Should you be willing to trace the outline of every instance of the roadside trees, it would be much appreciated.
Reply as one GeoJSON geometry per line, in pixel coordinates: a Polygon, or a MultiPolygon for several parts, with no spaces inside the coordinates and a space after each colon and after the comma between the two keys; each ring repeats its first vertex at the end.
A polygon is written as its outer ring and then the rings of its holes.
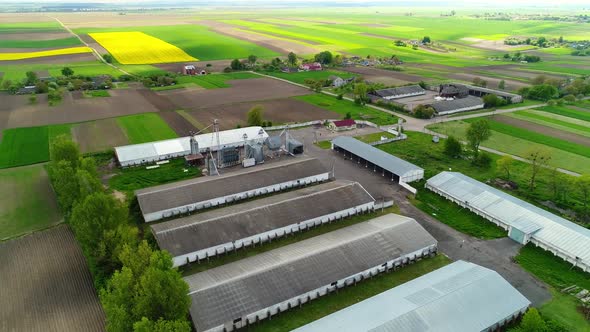
{"type": "Polygon", "coordinates": [[[509,181],[511,176],[511,171],[514,163],[514,159],[509,155],[504,155],[499,160],[498,158],[497,163],[498,169],[500,169],[505,175],[507,180],[509,181]]]}
{"type": "Polygon", "coordinates": [[[535,148],[530,150],[525,154],[525,158],[530,162],[531,167],[531,171],[529,185],[530,192],[534,191],[536,182],[536,178],[539,173],[542,169],[542,168],[546,167],[551,159],[551,156],[549,152],[545,150],[535,148]]]}
{"type": "Polygon", "coordinates": [[[491,135],[491,131],[490,126],[488,120],[482,119],[471,123],[467,130],[466,135],[467,140],[470,148],[473,154],[473,162],[476,162],[479,152],[479,148],[480,144],[488,139],[491,135]]]}

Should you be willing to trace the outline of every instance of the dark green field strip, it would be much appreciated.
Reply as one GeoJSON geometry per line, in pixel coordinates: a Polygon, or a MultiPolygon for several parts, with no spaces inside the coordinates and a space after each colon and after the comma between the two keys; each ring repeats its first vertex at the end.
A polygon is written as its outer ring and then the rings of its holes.
{"type": "MultiPolygon", "coordinates": [[[[518,138],[552,147],[558,149],[590,158],[590,148],[582,145],[573,143],[554,137],[548,136],[521,128],[505,124],[490,120],[489,122],[492,130],[498,132],[518,138]]],[[[469,119],[465,122],[472,122],[477,121],[476,119],[469,119]]]]}
{"type": "Polygon", "coordinates": [[[44,162],[49,160],[49,131],[47,126],[37,127],[9,129],[4,131],[2,141],[0,144],[0,168],[4,168],[20,166],[44,162]]]}
{"type": "MultiPolygon", "coordinates": [[[[514,113],[527,118],[539,120],[544,122],[551,123],[565,127],[573,129],[590,133],[590,126],[587,126],[582,125],[569,122],[542,116],[537,114],[524,111],[518,111],[514,113]]],[[[589,124],[590,125],[590,121],[589,124]]]]}
{"type": "Polygon", "coordinates": [[[182,76],[178,78],[178,84],[182,84],[193,83],[198,85],[206,89],[211,89],[231,87],[226,81],[241,79],[259,78],[260,76],[247,72],[235,72],[237,73],[218,74],[214,74],[199,76],[182,76]]]}
{"type": "Polygon", "coordinates": [[[548,106],[544,107],[538,108],[538,110],[551,113],[565,116],[586,121],[590,121],[590,111],[588,112],[571,109],[564,106],[548,106]]]}
{"type": "Polygon", "coordinates": [[[81,45],[80,40],[76,37],[70,37],[68,38],[57,39],[49,40],[0,40],[0,48],[45,48],[62,47],[77,46],[81,45]]]}

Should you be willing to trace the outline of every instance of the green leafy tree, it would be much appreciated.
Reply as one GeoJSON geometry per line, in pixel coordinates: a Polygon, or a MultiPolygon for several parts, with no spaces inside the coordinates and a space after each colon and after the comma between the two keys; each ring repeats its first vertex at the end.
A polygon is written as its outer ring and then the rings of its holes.
{"type": "Polygon", "coordinates": [[[67,77],[71,76],[75,73],[74,72],[70,67],[64,67],[61,71],[62,75],[63,75],[67,77]]]}
{"type": "Polygon", "coordinates": [[[582,199],[583,207],[583,214],[586,216],[590,215],[590,174],[584,174],[577,178],[575,182],[576,187],[582,199]]]}
{"type": "Polygon", "coordinates": [[[494,94],[488,94],[483,97],[484,105],[485,108],[492,108],[499,107],[505,105],[506,105],[506,101],[503,99],[494,94]]]}
{"type": "Polygon", "coordinates": [[[505,174],[506,178],[506,180],[510,180],[511,176],[511,172],[513,167],[514,162],[514,158],[512,156],[508,155],[504,155],[499,159],[497,161],[497,167],[505,174]]]}
{"type": "Polygon", "coordinates": [[[42,81],[38,81],[34,84],[35,86],[35,93],[40,94],[46,93],[50,91],[49,90],[48,84],[42,81]]]}
{"type": "Polygon", "coordinates": [[[480,144],[488,139],[491,135],[491,131],[489,123],[487,120],[482,119],[471,123],[467,130],[466,135],[467,140],[470,148],[471,148],[475,161],[477,157],[479,152],[479,148],[480,144]]]}
{"type": "Polygon", "coordinates": [[[455,137],[451,136],[450,136],[445,140],[444,151],[445,155],[446,155],[453,158],[458,158],[461,156],[463,149],[461,142],[458,141],[455,137]]]}
{"type": "Polygon", "coordinates": [[[62,211],[66,215],[68,215],[78,198],[79,189],[76,181],[72,181],[76,175],[76,171],[69,161],[63,160],[59,161],[52,161],[48,167],[48,172],[50,176],[53,188],[56,193],[58,203],[62,211]]]}
{"type": "Polygon", "coordinates": [[[255,105],[247,114],[247,122],[248,126],[259,126],[262,124],[263,120],[263,107],[260,105],[255,105]]]}
{"type": "Polygon", "coordinates": [[[425,105],[420,105],[422,104],[418,105],[413,109],[413,113],[415,117],[423,119],[429,119],[433,117],[435,112],[435,111],[432,107],[425,105]]]}
{"type": "Polygon", "coordinates": [[[324,65],[327,64],[331,64],[333,61],[333,56],[331,52],[329,51],[324,51],[315,55],[314,58],[315,61],[320,63],[324,65]]]}
{"type": "Polygon", "coordinates": [[[37,95],[34,93],[29,96],[29,103],[32,104],[37,104],[37,95]]]}
{"type": "Polygon", "coordinates": [[[36,73],[32,71],[28,71],[27,73],[26,71],[26,80],[25,85],[32,86],[30,85],[35,85],[38,79],[38,77],[36,73]]]}
{"type": "Polygon", "coordinates": [[[248,63],[249,61],[250,65],[254,65],[256,63],[257,59],[258,59],[256,55],[249,55],[248,58],[248,63]]]}
{"type": "Polygon", "coordinates": [[[366,103],[367,99],[367,94],[368,88],[366,84],[364,83],[358,83],[354,84],[353,92],[355,100],[355,102],[359,103],[359,104],[363,105],[366,103]]]}
{"type": "Polygon", "coordinates": [[[487,81],[484,80],[479,77],[475,77],[472,82],[474,85],[482,87],[486,87],[487,85],[487,81]]]}
{"type": "Polygon", "coordinates": [[[424,36],[422,40],[422,43],[428,44],[426,43],[431,43],[431,38],[428,36],[424,36]]]}
{"type": "Polygon", "coordinates": [[[143,317],[141,321],[134,323],[133,328],[133,332],[191,332],[191,327],[189,322],[185,320],[166,321],[161,319],[156,322],[150,320],[145,317],[143,317]]]}
{"type": "Polygon", "coordinates": [[[14,83],[10,80],[6,79],[2,81],[2,87],[4,90],[8,90],[13,84],[14,83]]]}
{"type": "Polygon", "coordinates": [[[241,70],[243,69],[243,65],[239,59],[233,59],[230,64],[230,68],[233,70],[241,70]]]}
{"type": "Polygon", "coordinates": [[[107,53],[108,54],[103,54],[102,56],[103,60],[107,63],[112,63],[114,59],[112,55],[107,53]]]}
{"type": "Polygon", "coordinates": [[[291,52],[287,55],[288,63],[291,66],[295,66],[297,63],[297,55],[295,53],[291,52]]]}
{"type": "Polygon", "coordinates": [[[533,148],[525,153],[525,158],[529,161],[531,168],[531,172],[529,184],[529,188],[532,193],[536,187],[536,178],[540,171],[545,167],[546,167],[551,159],[551,155],[548,151],[541,149],[533,148]]]}
{"type": "Polygon", "coordinates": [[[546,101],[558,97],[558,90],[555,86],[548,84],[539,84],[541,85],[536,85],[532,87],[528,90],[527,97],[531,99],[546,101]]]}
{"type": "Polygon", "coordinates": [[[505,80],[501,80],[498,84],[498,89],[503,90],[505,89],[505,80]]]}
{"type": "Polygon", "coordinates": [[[71,166],[75,169],[78,167],[80,156],[80,152],[78,147],[76,143],[75,143],[65,135],[60,135],[53,139],[50,148],[51,157],[52,161],[58,162],[64,160],[69,162],[71,166]]]}
{"type": "Polygon", "coordinates": [[[525,332],[546,332],[547,327],[545,322],[538,312],[536,308],[530,308],[525,315],[524,315],[520,324],[520,330],[518,331],[525,332]]]}

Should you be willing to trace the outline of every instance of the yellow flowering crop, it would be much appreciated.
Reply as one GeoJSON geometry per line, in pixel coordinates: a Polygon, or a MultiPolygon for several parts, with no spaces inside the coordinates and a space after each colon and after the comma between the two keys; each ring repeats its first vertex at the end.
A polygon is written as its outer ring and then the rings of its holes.
{"type": "Polygon", "coordinates": [[[89,47],[73,47],[71,48],[67,48],[59,49],[44,51],[28,52],[6,53],[0,53],[0,61],[7,60],[18,60],[34,58],[50,56],[63,55],[86,53],[93,52],[89,47]]]}
{"type": "Polygon", "coordinates": [[[105,33],[89,33],[89,35],[112,54],[120,64],[147,64],[177,62],[192,61],[197,60],[186,53],[181,49],[160,39],[150,36],[141,32],[109,32],[105,33]]]}

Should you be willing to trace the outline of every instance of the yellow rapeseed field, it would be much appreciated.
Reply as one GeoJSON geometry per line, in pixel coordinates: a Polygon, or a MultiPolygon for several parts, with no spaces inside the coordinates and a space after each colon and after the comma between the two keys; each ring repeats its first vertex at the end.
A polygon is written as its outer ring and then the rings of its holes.
{"type": "Polygon", "coordinates": [[[0,53],[0,61],[14,60],[18,60],[42,57],[50,56],[63,55],[86,53],[93,52],[89,47],[73,47],[71,48],[58,49],[45,51],[28,52],[6,53],[0,53]]]}
{"type": "Polygon", "coordinates": [[[141,32],[109,32],[105,33],[89,33],[89,35],[112,54],[120,64],[147,64],[177,62],[189,61],[193,61],[197,60],[186,53],[181,49],[164,41],[141,32]]]}

